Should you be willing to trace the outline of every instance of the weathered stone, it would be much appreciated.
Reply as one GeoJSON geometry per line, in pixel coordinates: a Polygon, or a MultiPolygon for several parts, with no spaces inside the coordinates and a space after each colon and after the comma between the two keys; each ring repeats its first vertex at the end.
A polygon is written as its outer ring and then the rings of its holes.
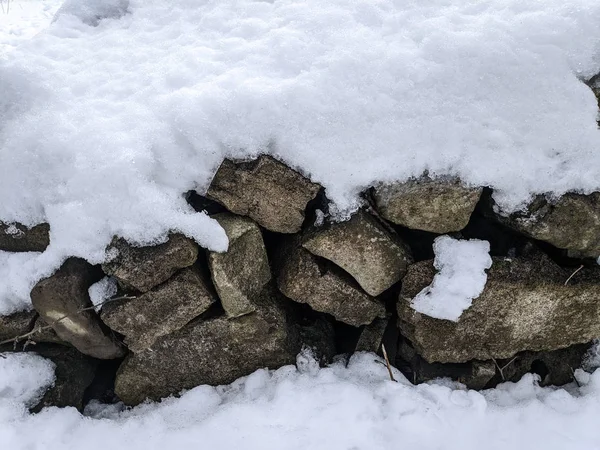
{"type": "Polygon", "coordinates": [[[345,222],[333,224],[327,229],[313,232],[305,236],[302,246],[315,255],[328,259],[349,273],[367,293],[373,296],[379,295],[401,279],[412,260],[410,249],[396,236],[391,235],[378,221],[364,211],[360,211],[349,220],[345,222]]]}
{"type": "Polygon", "coordinates": [[[49,235],[50,227],[46,222],[29,228],[19,223],[11,224],[7,224],[0,222],[0,250],[14,252],[42,252],[48,247],[50,240],[49,235]]]}
{"type": "Polygon", "coordinates": [[[60,346],[40,345],[33,348],[33,351],[50,360],[55,364],[55,382],[46,392],[42,399],[36,406],[32,408],[32,412],[38,412],[45,407],[74,407],[82,412],[84,405],[84,396],[87,388],[93,381],[98,364],[98,360],[85,356],[74,349],[60,346]]]}
{"type": "Polygon", "coordinates": [[[496,216],[499,221],[508,226],[533,238],[547,242],[559,248],[569,250],[573,256],[594,257],[600,256],[600,191],[587,195],[568,193],[557,199],[550,200],[540,195],[523,211],[505,217],[501,215],[496,216]]]}
{"type": "Polygon", "coordinates": [[[353,279],[328,262],[319,260],[306,250],[298,246],[296,240],[280,248],[277,258],[277,266],[279,271],[277,279],[278,287],[283,294],[294,301],[310,305],[314,310],[330,314],[338,320],[353,326],[358,326],[370,323],[377,317],[385,317],[385,309],[382,303],[363,292],[353,279]]]}
{"type": "Polygon", "coordinates": [[[50,324],[58,336],[71,344],[83,353],[101,359],[111,359],[123,356],[125,352],[124,348],[116,341],[108,329],[101,321],[93,309],[82,310],[92,306],[88,292],[88,287],[102,276],[95,268],[83,260],[70,257],[54,275],[37,283],[30,294],[34,308],[45,321],[50,324]]]}
{"type": "Polygon", "coordinates": [[[225,311],[229,317],[235,317],[254,312],[254,298],[260,293],[271,278],[269,263],[260,228],[251,219],[226,213],[213,216],[224,229],[229,240],[229,249],[224,253],[210,252],[208,260],[213,282],[225,311]]]}
{"type": "Polygon", "coordinates": [[[181,270],[166,282],[133,299],[108,303],[103,307],[101,315],[103,321],[114,330],[125,335],[125,342],[130,350],[137,353],[152,346],[157,339],[180,329],[194,318],[202,314],[214,303],[216,299],[209,282],[196,267],[181,270]]]}
{"type": "Polygon", "coordinates": [[[299,231],[304,220],[304,213],[308,202],[315,198],[320,189],[319,185],[311,182],[300,174],[278,161],[264,154],[257,159],[249,162],[236,162],[229,160],[224,160],[214,177],[207,193],[208,197],[224,205],[229,211],[241,215],[249,216],[262,226],[274,232],[287,233],[295,233],[299,231]]]}
{"type": "Polygon", "coordinates": [[[389,322],[389,318],[377,318],[370,324],[365,326],[361,332],[358,342],[357,342],[355,351],[359,352],[360,351],[377,353],[381,346],[385,332],[389,322]]]}
{"type": "Polygon", "coordinates": [[[38,316],[35,322],[34,329],[39,330],[31,336],[31,340],[36,343],[40,343],[57,344],[69,346],[72,345],[60,338],[52,328],[48,326],[48,323],[42,318],[38,316]]]}
{"type": "Polygon", "coordinates": [[[255,312],[233,319],[219,317],[207,320],[195,320],[177,332],[158,339],[150,349],[129,356],[119,368],[115,384],[115,391],[121,400],[130,405],[138,404],[148,398],[156,400],[202,384],[218,385],[227,384],[260,368],[268,367],[273,369],[294,362],[299,346],[298,340],[287,323],[285,311],[270,297],[271,293],[265,293],[261,298],[260,307],[258,299],[255,312]]]}
{"type": "Polygon", "coordinates": [[[521,351],[548,351],[567,347],[574,344],[588,342],[600,335],[600,267],[583,268],[564,285],[573,271],[562,269],[545,256],[538,254],[528,258],[494,258],[484,291],[461,316],[457,322],[435,319],[419,313],[410,307],[410,301],[433,280],[435,273],[431,260],[411,265],[404,279],[398,304],[399,324],[400,331],[411,341],[419,353],[430,362],[464,362],[474,359],[483,360],[509,358],[521,351]]]}
{"type": "Polygon", "coordinates": [[[465,227],[482,193],[482,189],[465,186],[458,178],[440,178],[432,179],[425,176],[400,183],[386,185],[376,188],[374,196],[379,213],[386,219],[396,224],[409,228],[442,234],[459,231],[465,227]]]}
{"type": "Polygon", "coordinates": [[[108,253],[115,252],[117,256],[109,262],[102,265],[104,272],[115,277],[123,287],[143,292],[147,291],[169,279],[177,270],[193,265],[198,257],[198,246],[194,241],[179,234],[170,234],[167,242],[155,246],[143,247],[134,247],[122,239],[115,238],[108,249],[108,253]]]}
{"type": "Polygon", "coordinates": [[[8,340],[26,334],[32,330],[38,314],[34,311],[27,311],[25,312],[20,312],[12,314],[8,316],[0,316],[0,341],[8,340]]]}

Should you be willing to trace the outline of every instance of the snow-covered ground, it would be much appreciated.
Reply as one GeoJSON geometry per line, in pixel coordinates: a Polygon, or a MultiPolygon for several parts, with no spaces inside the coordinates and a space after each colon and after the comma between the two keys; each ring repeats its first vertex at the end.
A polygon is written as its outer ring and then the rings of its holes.
{"type": "Polygon", "coordinates": [[[14,450],[143,450],[186,449],[367,450],[391,449],[524,450],[591,450],[600,448],[598,425],[600,418],[600,369],[592,375],[578,373],[583,387],[570,386],[565,389],[539,388],[534,375],[527,375],[518,384],[507,383],[495,389],[478,393],[445,381],[413,386],[396,372],[397,384],[389,380],[386,369],[374,354],[356,354],[346,369],[342,363],[319,371],[305,358],[301,370],[288,366],[272,372],[261,370],[226,387],[201,386],[189,391],[179,399],[168,399],[159,404],[147,404],[124,412],[117,406],[94,404],[87,408],[88,417],[81,416],[75,409],[49,408],[36,415],[28,415],[24,405],[52,381],[52,366],[42,359],[27,355],[12,355],[0,360],[0,448],[14,450]]]}
{"type": "MultiPolygon", "coordinates": [[[[227,237],[215,221],[190,209],[181,194],[190,189],[204,190],[223,157],[247,157],[268,150],[322,184],[339,210],[347,212],[358,206],[358,191],[378,182],[405,178],[424,172],[457,174],[470,183],[495,187],[497,200],[507,209],[518,208],[532,193],[576,189],[588,192],[600,187],[600,133],[596,125],[597,105],[591,90],[580,81],[600,71],[600,3],[596,0],[427,0],[337,0],[217,1],[111,0],[107,19],[71,0],[56,21],[34,37],[12,45],[0,63],[0,220],[33,224],[47,220],[51,226],[51,245],[44,255],[0,255],[0,313],[28,307],[27,295],[34,281],[54,270],[66,256],[81,256],[95,263],[105,258],[104,248],[115,233],[135,242],[157,242],[170,229],[182,231],[210,249],[226,249],[227,237]]],[[[55,3],[41,1],[37,24],[45,23],[55,3]]],[[[26,0],[13,0],[8,20],[14,23],[13,15],[26,0]]]]}

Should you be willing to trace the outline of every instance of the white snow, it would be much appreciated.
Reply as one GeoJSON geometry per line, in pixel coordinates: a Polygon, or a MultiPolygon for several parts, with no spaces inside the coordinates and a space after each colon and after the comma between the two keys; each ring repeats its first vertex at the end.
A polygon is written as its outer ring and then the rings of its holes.
{"type": "Polygon", "coordinates": [[[96,311],[99,311],[101,308],[101,304],[106,300],[116,295],[118,287],[116,279],[112,277],[104,277],[104,278],[90,286],[88,291],[92,304],[96,306],[96,311]]]}
{"type": "Polygon", "coordinates": [[[459,240],[446,236],[440,236],[435,239],[433,246],[435,255],[434,266],[438,272],[435,276],[430,286],[423,289],[411,302],[411,307],[419,312],[435,318],[458,321],[462,313],[471,306],[472,300],[476,298],[483,292],[487,279],[486,269],[491,268],[492,260],[489,255],[490,247],[489,242],[475,239],[467,240],[459,240]]]}
{"type": "MultiPolygon", "coordinates": [[[[413,386],[396,371],[397,384],[390,381],[385,367],[375,355],[363,353],[353,356],[347,368],[342,362],[325,369],[300,371],[291,365],[275,371],[259,370],[229,386],[217,387],[201,386],[191,390],[178,399],[171,398],[159,403],[146,404],[130,410],[95,403],[87,407],[88,418],[73,409],[48,408],[35,415],[25,414],[21,405],[0,398],[0,442],[3,448],[14,450],[46,449],[59,450],[106,450],[201,449],[320,450],[446,449],[475,450],[537,449],[554,450],[600,448],[598,422],[600,418],[600,370],[590,376],[578,372],[583,387],[569,386],[565,389],[538,388],[536,376],[528,374],[517,384],[507,383],[496,389],[482,392],[469,391],[457,383],[440,380],[433,383],[413,386]]],[[[12,383],[25,383],[30,393],[38,391],[20,378],[0,378],[0,392],[12,383]]],[[[1,370],[21,370],[14,358],[0,361],[1,370]]],[[[45,373],[39,377],[39,386],[47,384],[49,377],[45,373]]],[[[33,375],[22,373],[31,379],[40,369],[32,366],[33,375]]]]}
{"type": "MultiPolygon", "coordinates": [[[[213,250],[225,250],[228,239],[215,221],[189,207],[181,194],[192,188],[204,192],[223,157],[249,157],[269,151],[324,185],[335,212],[346,213],[359,205],[358,193],[368,186],[423,173],[458,175],[471,184],[494,186],[498,202],[508,210],[519,207],[533,193],[577,189],[588,192],[600,186],[600,133],[596,125],[597,105],[591,90],[580,81],[600,71],[600,2],[593,0],[553,0],[526,2],[519,0],[354,0],[200,1],[131,0],[124,15],[111,13],[93,22],[70,0],[69,9],[45,30],[8,51],[0,65],[0,220],[31,225],[47,220],[51,226],[51,245],[44,255],[35,256],[24,269],[10,262],[0,283],[2,293],[22,293],[39,278],[50,273],[68,256],[80,256],[95,264],[105,259],[104,248],[115,234],[140,244],[163,240],[168,230],[178,230],[213,250]]],[[[29,301],[2,296],[0,303],[29,301]]]]}
{"type": "MultiPolygon", "coordinates": [[[[33,406],[42,396],[48,387],[54,383],[55,378],[54,371],[55,367],[53,363],[35,354],[29,353],[5,353],[0,355],[0,423],[0,428],[6,420],[12,417],[6,412],[10,409],[20,410],[25,406],[33,406]]],[[[10,448],[3,445],[2,448],[10,448]]]]}

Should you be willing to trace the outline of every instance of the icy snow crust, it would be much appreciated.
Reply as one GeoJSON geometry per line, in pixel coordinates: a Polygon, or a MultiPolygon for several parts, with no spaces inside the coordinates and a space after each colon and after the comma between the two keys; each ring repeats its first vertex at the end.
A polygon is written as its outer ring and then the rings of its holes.
{"type": "Polygon", "coordinates": [[[104,248],[114,234],[136,243],[158,243],[170,228],[184,233],[212,250],[225,250],[228,239],[215,221],[189,208],[181,194],[192,188],[204,192],[223,157],[248,158],[267,151],[324,185],[337,210],[345,213],[358,207],[358,192],[378,182],[401,180],[424,172],[458,175],[471,184],[494,186],[497,199],[506,210],[518,208],[535,192],[591,191],[600,187],[600,135],[596,123],[597,105],[591,90],[580,81],[600,71],[600,4],[597,0],[393,1],[362,0],[194,1],[131,0],[123,17],[99,19],[96,26],[67,10],[45,31],[8,52],[0,66],[0,220],[31,225],[47,220],[51,226],[51,246],[44,254],[25,257],[0,255],[0,314],[30,306],[26,293],[36,280],[52,272],[66,256],[81,256],[96,264],[105,258],[104,248]]]}
{"type": "Polygon", "coordinates": [[[453,321],[458,321],[464,310],[468,309],[472,304],[472,300],[478,297],[483,291],[486,285],[487,277],[485,270],[492,266],[492,260],[489,255],[490,247],[489,242],[475,239],[469,240],[459,240],[446,236],[440,236],[434,240],[433,248],[435,255],[434,266],[438,272],[435,276],[430,286],[423,289],[411,302],[411,307],[421,313],[435,318],[453,321]]]}
{"type": "MultiPolygon", "coordinates": [[[[301,372],[291,365],[272,372],[261,370],[228,386],[218,387],[201,386],[191,390],[178,399],[170,398],[159,404],[147,404],[121,413],[118,407],[95,404],[86,408],[91,417],[83,417],[74,409],[49,408],[36,415],[28,415],[20,405],[0,398],[0,442],[3,448],[14,450],[44,449],[61,450],[116,450],[201,449],[321,450],[440,449],[478,450],[535,449],[554,450],[599,448],[598,421],[600,417],[600,370],[590,376],[579,372],[582,388],[571,386],[566,389],[538,388],[535,376],[527,375],[518,384],[506,383],[496,389],[482,392],[468,391],[456,384],[446,381],[413,386],[396,371],[397,384],[389,380],[385,366],[376,363],[374,354],[355,354],[347,367],[342,364],[319,370],[309,364],[301,372]]],[[[0,360],[0,368],[16,364],[13,354],[0,360]]],[[[6,380],[0,377],[0,393],[6,386],[6,380]]],[[[43,385],[48,379],[43,373],[38,382],[43,385]]]]}

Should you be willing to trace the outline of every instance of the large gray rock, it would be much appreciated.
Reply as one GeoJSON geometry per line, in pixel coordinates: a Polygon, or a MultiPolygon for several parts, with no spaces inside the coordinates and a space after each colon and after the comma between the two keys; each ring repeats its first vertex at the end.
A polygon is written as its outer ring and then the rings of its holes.
{"type": "Polygon", "coordinates": [[[333,224],[326,229],[309,233],[303,240],[302,246],[313,254],[328,259],[349,273],[367,293],[373,296],[379,295],[401,279],[412,260],[410,249],[396,236],[391,235],[377,220],[363,211],[359,211],[349,221],[333,224]]]}
{"type": "Polygon", "coordinates": [[[573,256],[596,257],[600,256],[600,191],[587,195],[570,193],[554,200],[539,196],[524,210],[505,217],[501,215],[496,216],[500,222],[535,239],[547,242],[559,248],[569,250],[573,256]]]}
{"type": "Polygon", "coordinates": [[[198,257],[198,246],[194,241],[179,234],[170,234],[167,242],[155,246],[143,247],[134,247],[122,239],[115,238],[109,247],[108,252],[117,254],[111,261],[102,265],[104,272],[115,277],[123,287],[143,292],[147,291],[169,279],[177,270],[193,265],[198,257]]]}
{"type": "Polygon", "coordinates": [[[129,405],[138,404],[148,398],[156,400],[202,384],[218,385],[227,384],[260,368],[268,367],[273,369],[294,362],[299,346],[298,339],[287,322],[285,312],[266,291],[254,312],[234,319],[219,317],[207,320],[196,320],[175,333],[159,338],[150,349],[129,356],[120,367],[116,378],[115,391],[119,398],[129,405]]]}
{"type": "Polygon", "coordinates": [[[101,359],[111,359],[120,357],[125,354],[125,350],[101,321],[93,309],[85,309],[92,306],[88,292],[89,286],[102,277],[95,268],[82,259],[70,258],[61,267],[57,272],[50,277],[38,282],[31,292],[31,298],[34,307],[44,321],[50,324],[60,338],[70,343],[82,353],[101,359]]]}
{"type": "Polygon", "coordinates": [[[442,234],[459,231],[466,226],[481,196],[482,189],[469,187],[463,184],[459,179],[446,177],[433,179],[426,176],[404,182],[384,185],[375,189],[374,197],[378,210],[382,217],[394,223],[408,228],[442,234]]]}
{"type": "Polygon", "coordinates": [[[50,227],[46,222],[29,228],[18,223],[12,224],[7,224],[0,222],[0,250],[12,252],[42,252],[48,247],[50,240],[49,235],[50,227]]]}
{"type": "Polygon", "coordinates": [[[483,293],[473,301],[472,306],[463,313],[457,322],[435,319],[419,313],[410,307],[410,301],[434,279],[435,271],[431,261],[424,261],[411,265],[404,279],[398,304],[399,326],[401,333],[410,339],[417,351],[429,362],[464,362],[475,359],[483,360],[509,358],[521,351],[548,351],[567,347],[574,344],[588,342],[600,335],[600,267],[582,269],[565,285],[573,270],[564,270],[542,255],[538,254],[529,258],[494,258],[483,293]]]}
{"type": "Polygon", "coordinates": [[[353,326],[358,326],[371,323],[376,317],[385,317],[384,305],[361,290],[354,280],[339,269],[328,262],[320,260],[306,250],[298,246],[298,242],[294,239],[279,249],[276,266],[278,270],[277,282],[280,290],[287,297],[297,302],[309,304],[314,310],[330,314],[338,320],[353,326]]]}
{"type": "Polygon", "coordinates": [[[260,293],[271,278],[269,263],[260,228],[251,219],[231,214],[225,213],[213,216],[224,229],[229,240],[229,248],[225,253],[210,252],[208,260],[213,282],[225,311],[229,317],[237,317],[255,311],[254,300],[260,293]]]}
{"type": "Polygon", "coordinates": [[[34,311],[27,311],[25,312],[20,312],[12,314],[8,316],[0,316],[0,342],[11,339],[26,334],[32,330],[38,314],[34,311]]]}
{"type": "Polygon", "coordinates": [[[166,282],[147,292],[133,299],[108,303],[103,307],[101,316],[103,321],[111,328],[125,336],[125,342],[130,350],[137,353],[152,346],[157,339],[180,329],[194,318],[202,314],[215,302],[216,297],[209,282],[196,267],[183,269],[166,282]]]}
{"type": "Polygon", "coordinates": [[[304,215],[307,203],[315,197],[320,189],[319,185],[311,182],[300,174],[271,157],[264,155],[253,161],[247,162],[236,162],[229,160],[224,160],[214,177],[207,193],[208,197],[224,205],[229,211],[241,215],[249,216],[262,226],[274,232],[287,233],[295,233],[299,231],[304,220],[304,215]]]}

